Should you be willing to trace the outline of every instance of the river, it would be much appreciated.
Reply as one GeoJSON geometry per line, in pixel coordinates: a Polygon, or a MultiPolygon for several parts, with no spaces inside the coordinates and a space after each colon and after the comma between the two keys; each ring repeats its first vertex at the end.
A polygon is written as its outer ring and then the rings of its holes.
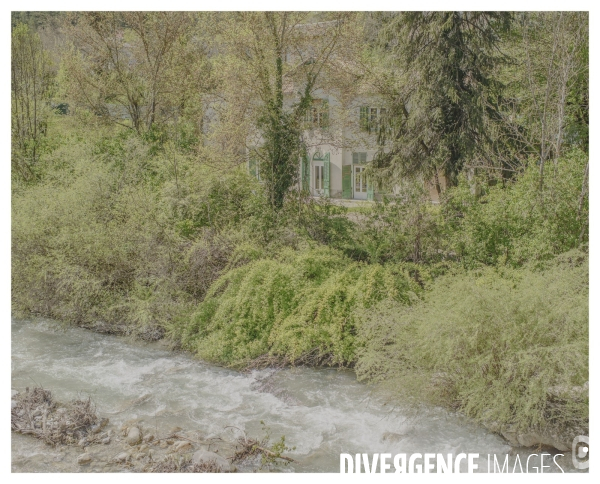
{"type": "MultiPolygon", "coordinates": [[[[503,439],[460,416],[438,409],[423,410],[416,414],[391,407],[367,385],[357,382],[353,372],[330,369],[292,368],[278,371],[268,370],[241,373],[202,362],[187,354],[175,353],[159,343],[145,343],[127,338],[105,335],[74,327],[64,328],[49,321],[37,322],[12,320],[12,388],[22,391],[26,387],[42,386],[51,390],[57,400],[66,401],[77,397],[90,395],[100,413],[116,425],[131,419],[138,419],[159,432],[166,432],[174,426],[197,430],[207,437],[238,431],[227,426],[233,426],[256,438],[264,435],[262,420],[275,440],[284,434],[288,445],[297,447],[286,454],[298,461],[281,470],[300,472],[340,472],[340,453],[407,453],[479,453],[479,470],[487,471],[487,454],[495,454],[500,461],[512,450],[503,439]],[[132,405],[141,396],[142,403],[132,405]]],[[[12,472],[76,472],[84,470],[76,465],[71,453],[52,448],[30,437],[12,433],[12,472]]],[[[568,471],[569,454],[558,461],[568,471]]],[[[554,465],[545,472],[558,470],[554,465]]]]}

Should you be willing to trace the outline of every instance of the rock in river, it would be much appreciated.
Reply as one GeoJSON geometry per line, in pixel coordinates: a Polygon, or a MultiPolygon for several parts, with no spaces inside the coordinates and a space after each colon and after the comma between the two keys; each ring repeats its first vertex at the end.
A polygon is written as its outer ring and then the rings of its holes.
{"type": "Polygon", "coordinates": [[[130,454],[129,454],[126,452],[122,452],[113,458],[113,461],[119,463],[126,463],[130,458],[130,454]]]}
{"type": "Polygon", "coordinates": [[[130,427],[128,430],[126,440],[129,445],[133,446],[138,444],[141,440],[141,433],[138,427],[130,427]]]}
{"type": "Polygon", "coordinates": [[[77,463],[80,465],[86,465],[91,463],[92,461],[92,456],[88,453],[84,453],[80,455],[79,455],[77,459],[77,463]]]}
{"type": "Polygon", "coordinates": [[[190,442],[186,441],[176,441],[174,444],[174,451],[177,452],[183,451],[187,451],[191,450],[192,446],[190,442]]]}

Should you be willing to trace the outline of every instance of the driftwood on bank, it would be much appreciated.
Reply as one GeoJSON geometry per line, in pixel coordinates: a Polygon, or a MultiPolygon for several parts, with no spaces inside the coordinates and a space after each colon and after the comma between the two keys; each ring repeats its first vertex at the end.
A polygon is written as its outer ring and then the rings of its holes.
{"type": "Polygon", "coordinates": [[[11,429],[16,432],[31,435],[51,445],[77,445],[83,438],[89,443],[99,442],[106,437],[100,433],[104,426],[108,423],[108,419],[100,419],[90,398],[84,399],[76,399],[66,404],[62,404],[54,400],[50,391],[37,387],[13,395],[11,402],[11,429]]]}

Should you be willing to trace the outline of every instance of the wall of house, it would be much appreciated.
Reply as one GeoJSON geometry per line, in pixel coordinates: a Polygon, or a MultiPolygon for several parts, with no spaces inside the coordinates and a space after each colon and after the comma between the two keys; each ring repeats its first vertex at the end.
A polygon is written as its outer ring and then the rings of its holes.
{"type": "MultiPolygon", "coordinates": [[[[382,100],[372,96],[363,96],[355,98],[347,105],[342,105],[336,97],[330,93],[319,90],[312,94],[314,99],[326,99],[329,107],[329,125],[324,129],[317,127],[309,127],[303,132],[303,136],[310,162],[310,193],[314,196],[323,196],[314,189],[314,169],[315,165],[314,154],[319,150],[323,155],[329,153],[330,169],[329,197],[339,199],[343,197],[343,184],[342,167],[346,165],[353,165],[353,153],[367,153],[366,163],[371,162],[380,148],[377,144],[377,138],[376,133],[365,132],[360,126],[360,106],[367,106],[380,108],[383,104],[382,100]]],[[[434,181],[428,181],[423,184],[433,202],[439,202],[439,198],[434,181]]],[[[297,101],[292,92],[286,93],[285,105],[289,108],[297,101]]],[[[302,165],[299,160],[298,169],[300,183],[296,186],[301,187],[302,179],[302,165]]],[[[379,190],[375,190],[374,199],[381,200],[383,195],[379,190]]],[[[443,191],[446,187],[446,181],[440,174],[440,184],[443,191]]],[[[352,199],[354,196],[354,169],[352,175],[352,199]]],[[[397,186],[391,191],[396,192],[397,186]]]]}

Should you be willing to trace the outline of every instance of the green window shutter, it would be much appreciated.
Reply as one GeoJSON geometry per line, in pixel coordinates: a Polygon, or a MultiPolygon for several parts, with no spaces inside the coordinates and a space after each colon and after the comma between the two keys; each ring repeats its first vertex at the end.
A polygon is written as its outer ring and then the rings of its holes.
{"type": "Polygon", "coordinates": [[[322,119],[321,124],[322,124],[321,128],[328,128],[329,126],[329,104],[328,100],[323,100],[322,111],[322,119]]]}
{"type": "Polygon", "coordinates": [[[253,177],[257,179],[258,179],[258,164],[256,158],[250,156],[248,164],[249,168],[249,174],[253,177]]]}
{"type": "Polygon", "coordinates": [[[360,128],[363,130],[368,131],[369,129],[369,107],[367,106],[364,106],[360,107],[360,128]]]}
{"type": "MultiPolygon", "coordinates": [[[[374,200],[374,187],[373,182],[372,184],[369,176],[367,179],[367,200],[374,200]]],[[[361,161],[362,163],[366,163],[367,153],[365,152],[361,154],[361,161]]]]}
{"type": "Polygon", "coordinates": [[[371,183],[370,178],[370,176],[367,180],[367,200],[374,200],[374,185],[371,183]]]}
{"type": "Polygon", "coordinates": [[[347,199],[352,199],[352,165],[343,165],[342,168],[342,198],[347,199]]]}
{"type": "Polygon", "coordinates": [[[330,164],[329,155],[328,153],[325,157],[323,169],[324,193],[325,197],[330,197],[330,164]]]}

